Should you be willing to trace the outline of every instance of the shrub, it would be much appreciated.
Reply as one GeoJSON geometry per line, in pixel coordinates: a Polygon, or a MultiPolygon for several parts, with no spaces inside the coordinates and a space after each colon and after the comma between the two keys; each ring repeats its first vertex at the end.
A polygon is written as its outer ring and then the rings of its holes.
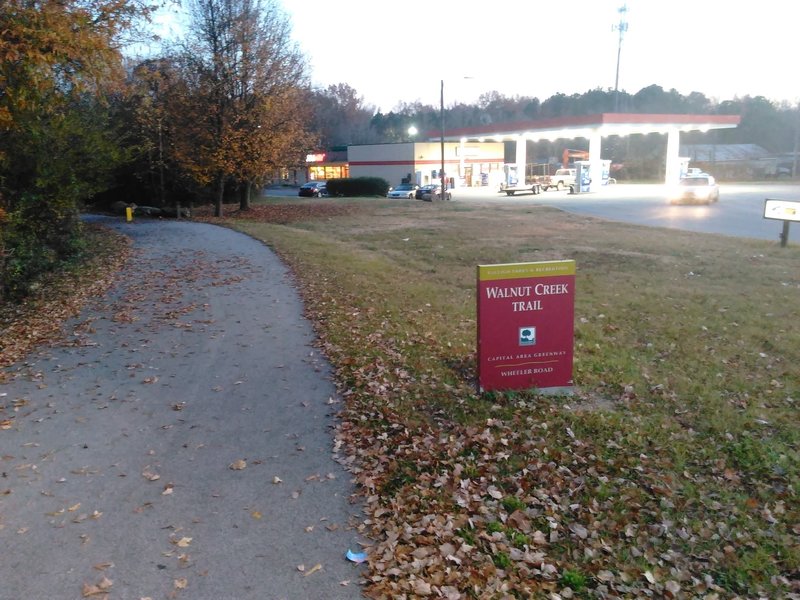
{"type": "Polygon", "coordinates": [[[389,184],[385,179],[378,177],[359,177],[357,178],[345,178],[328,180],[327,185],[328,192],[330,196],[339,197],[355,197],[386,196],[389,189],[389,184]]]}
{"type": "Polygon", "coordinates": [[[84,250],[81,224],[76,210],[65,203],[46,200],[35,194],[24,194],[14,208],[6,214],[2,243],[3,254],[0,263],[0,298],[18,301],[25,297],[39,277],[53,270],[61,263],[79,255],[84,250]]]}

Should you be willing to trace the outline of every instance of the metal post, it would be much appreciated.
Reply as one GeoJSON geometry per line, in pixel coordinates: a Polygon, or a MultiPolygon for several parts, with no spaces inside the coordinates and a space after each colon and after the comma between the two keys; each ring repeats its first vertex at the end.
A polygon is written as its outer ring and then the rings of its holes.
{"type": "Polygon", "coordinates": [[[793,159],[791,173],[791,177],[794,178],[798,175],[798,150],[800,147],[800,102],[796,110],[797,112],[795,123],[795,130],[793,154],[793,159]]]}
{"type": "Polygon", "coordinates": [[[790,221],[784,219],[783,224],[782,232],[780,236],[781,247],[786,247],[788,243],[789,233],[790,221]]]}
{"type": "Polygon", "coordinates": [[[441,163],[440,178],[442,190],[442,198],[444,198],[446,190],[445,171],[445,147],[444,142],[445,130],[444,107],[444,99],[443,92],[444,82],[442,78],[440,89],[440,109],[441,131],[440,145],[441,155],[441,163]]]}

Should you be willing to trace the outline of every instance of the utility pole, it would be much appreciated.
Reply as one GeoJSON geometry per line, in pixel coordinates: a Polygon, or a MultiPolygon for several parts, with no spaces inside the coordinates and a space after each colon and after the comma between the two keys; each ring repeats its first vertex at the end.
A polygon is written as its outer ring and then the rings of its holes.
{"type": "Polygon", "coordinates": [[[440,109],[441,131],[440,143],[441,155],[441,168],[440,172],[441,190],[442,198],[445,198],[446,194],[445,167],[445,145],[444,141],[445,131],[444,102],[444,96],[443,92],[444,86],[444,79],[441,80],[440,95],[440,109]]]}
{"type": "Polygon", "coordinates": [[[614,112],[619,112],[619,76],[621,49],[624,35],[628,28],[628,24],[626,20],[627,6],[625,3],[624,5],[617,10],[620,15],[620,20],[618,24],[612,26],[612,31],[618,31],[618,47],[614,93],[614,112]]]}
{"type": "Polygon", "coordinates": [[[794,140],[793,157],[791,175],[793,180],[798,174],[798,151],[800,148],[800,102],[796,108],[795,127],[795,133],[794,140]]]}

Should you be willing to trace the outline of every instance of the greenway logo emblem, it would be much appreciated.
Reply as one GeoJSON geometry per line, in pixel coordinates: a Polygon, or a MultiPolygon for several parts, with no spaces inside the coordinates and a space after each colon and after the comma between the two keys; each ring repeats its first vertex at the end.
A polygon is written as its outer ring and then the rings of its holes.
{"type": "Polygon", "coordinates": [[[524,327],[519,327],[519,346],[530,346],[536,344],[536,328],[532,326],[528,326],[524,327]]]}

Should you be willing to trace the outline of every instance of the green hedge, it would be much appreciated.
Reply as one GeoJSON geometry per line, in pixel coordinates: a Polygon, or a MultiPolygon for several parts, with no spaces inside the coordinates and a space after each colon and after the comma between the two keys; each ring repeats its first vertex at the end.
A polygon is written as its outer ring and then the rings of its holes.
{"type": "Polygon", "coordinates": [[[349,178],[331,179],[327,181],[327,186],[328,194],[333,197],[365,197],[379,196],[384,197],[388,194],[389,188],[389,184],[385,179],[378,177],[358,177],[356,178],[349,178]]]}

